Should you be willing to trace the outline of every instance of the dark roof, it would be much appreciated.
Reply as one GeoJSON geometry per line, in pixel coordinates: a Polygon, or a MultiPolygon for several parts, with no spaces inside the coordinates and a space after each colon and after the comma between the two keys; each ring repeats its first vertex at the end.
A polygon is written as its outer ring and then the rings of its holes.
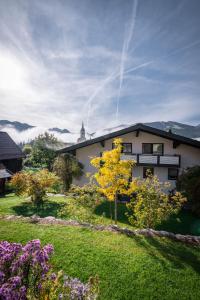
{"type": "Polygon", "coordinates": [[[186,144],[195,147],[200,148],[200,142],[198,141],[172,133],[168,132],[148,126],[141,123],[138,123],[138,124],[107,134],[93,139],[64,148],[58,151],[60,153],[72,151],[81,148],[100,142],[123,135],[135,131],[142,131],[168,139],[175,141],[179,143],[186,144]]]}
{"type": "Polygon", "coordinates": [[[22,151],[17,145],[6,132],[0,132],[0,160],[15,159],[24,157],[24,155],[22,151]]]}

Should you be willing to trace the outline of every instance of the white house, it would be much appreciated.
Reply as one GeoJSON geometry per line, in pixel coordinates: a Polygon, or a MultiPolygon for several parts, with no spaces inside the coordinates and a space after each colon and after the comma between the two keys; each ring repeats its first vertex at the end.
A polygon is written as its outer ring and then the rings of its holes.
{"type": "Polygon", "coordinates": [[[157,175],[161,181],[170,181],[172,188],[174,185],[178,175],[182,172],[183,169],[196,165],[200,165],[200,142],[198,141],[168,132],[150,127],[142,124],[136,124],[136,125],[102,136],[76,144],[58,151],[62,153],[67,152],[73,154],[84,166],[84,174],[79,180],[74,180],[73,183],[81,186],[88,182],[88,178],[84,175],[88,172],[94,173],[95,169],[90,164],[91,157],[100,156],[103,151],[112,149],[114,138],[121,138],[123,142],[123,148],[122,159],[133,159],[136,161],[136,165],[133,169],[133,176],[143,178],[146,176],[146,170],[150,169],[153,174],[157,175]]]}

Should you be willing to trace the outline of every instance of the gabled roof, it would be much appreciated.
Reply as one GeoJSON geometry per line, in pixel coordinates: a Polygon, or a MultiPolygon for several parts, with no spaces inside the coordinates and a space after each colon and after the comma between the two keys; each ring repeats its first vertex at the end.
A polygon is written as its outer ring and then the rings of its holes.
{"type": "Polygon", "coordinates": [[[17,145],[6,132],[0,132],[0,160],[15,159],[19,158],[23,158],[24,156],[23,152],[22,151],[17,145]]]}
{"type": "Polygon", "coordinates": [[[189,138],[172,133],[168,132],[148,126],[141,123],[116,131],[93,139],[88,140],[84,142],[73,145],[59,150],[58,153],[68,152],[94,144],[100,142],[120,136],[124,135],[131,132],[137,131],[141,131],[149,133],[158,136],[171,140],[175,141],[181,144],[184,144],[195,147],[200,148],[200,142],[189,138]]]}

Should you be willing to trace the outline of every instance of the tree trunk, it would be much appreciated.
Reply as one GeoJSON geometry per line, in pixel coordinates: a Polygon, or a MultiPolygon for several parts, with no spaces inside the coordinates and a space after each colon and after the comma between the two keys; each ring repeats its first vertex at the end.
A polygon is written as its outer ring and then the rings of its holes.
{"type": "Polygon", "coordinates": [[[112,202],[110,200],[109,202],[110,216],[111,222],[112,224],[112,218],[113,220],[112,213],[112,202]]]}
{"type": "Polygon", "coordinates": [[[117,225],[117,197],[118,199],[117,194],[116,192],[115,199],[115,209],[114,213],[115,219],[115,225],[117,225]]]}

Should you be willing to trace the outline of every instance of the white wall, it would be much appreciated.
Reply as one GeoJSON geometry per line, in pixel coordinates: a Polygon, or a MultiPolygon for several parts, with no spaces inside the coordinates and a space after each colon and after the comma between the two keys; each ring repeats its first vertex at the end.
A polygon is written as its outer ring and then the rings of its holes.
{"type": "MultiPolygon", "coordinates": [[[[136,154],[142,154],[142,143],[164,143],[164,155],[181,155],[181,164],[180,173],[184,168],[196,165],[200,165],[200,149],[189,146],[183,144],[179,145],[175,150],[173,147],[173,141],[151,134],[143,132],[140,132],[138,137],[136,137],[136,132],[132,132],[118,137],[122,138],[123,142],[132,143],[132,152],[136,154]]],[[[93,144],[76,150],[76,156],[79,161],[84,164],[84,172],[94,173],[95,170],[90,163],[91,158],[95,156],[99,156],[100,152],[112,149],[113,138],[105,141],[105,147],[102,147],[100,143],[93,144]]],[[[154,167],[154,174],[158,176],[161,181],[167,181],[168,179],[168,167],[154,167]]],[[[143,166],[138,166],[134,168],[134,176],[143,178],[143,166]]],[[[74,184],[82,185],[88,182],[88,178],[82,176],[81,180],[74,180],[74,184]]],[[[170,180],[169,182],[174,186],[175,182],[170,180]]]]}

